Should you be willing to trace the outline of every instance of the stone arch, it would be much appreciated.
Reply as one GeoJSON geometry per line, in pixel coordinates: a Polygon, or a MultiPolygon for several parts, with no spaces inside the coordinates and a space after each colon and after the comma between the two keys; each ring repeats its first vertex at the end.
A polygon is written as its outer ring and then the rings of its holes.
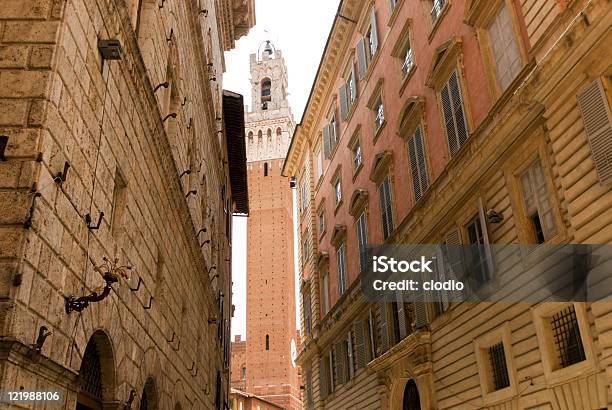
{"type": "Polygon", "coordinates": [[[272,140],[272,131],[269,127],[267,130],[267,138],[268,142],[271,142],[272,140]]]}
{"type": "Polygon", "coordinates": [[[427,383],[421,378],[414,378],[412,372],[404,371],[401,377],[394,377],[391,385],[389,400],[391,410],[417,410],[429,408],[430,400],[427,383]]]}
{"type": "Polygon", "coordinates": [[[249,143],[253,143],[253,139],[254,135],[252,131],[249,131],[248,136],[248,141],[249,143]]]}
{"type": "Polygon", "coordinates": [[[77,404],[77,409],[98,410],[115,401],[117,381],[116,380],[116,369],[114,348],[110,337],[104,330],[98,329],[91,335],[85,348],[79,369],[77,404]]]}
{"type": "Polygon", "coordinates": [[[146,382],[143,388],[140,400],[139,410],[159,410],[159,403],[157,386],[153,377],[149,377],[146,382]]]}
{"type": "Polygon", "coordinates": [[[281,127],[277,127],[276,131],[276,135],[280,137],[281,135],[282,137],[282,131],[281,127]]]}
{"type": "Polygon", "coordinates": [[[261,80],[261,101],[263,102],[267,102],[271,101],[272,98],[271,93],[272,83],[270,77],[266,77],[261,80]]]}
{"type": "Polygon", "coordinates": [[[258,143],[262,143],[263,141],[263,134],[262,130],[259,130],[258,133],[258,143]]]}

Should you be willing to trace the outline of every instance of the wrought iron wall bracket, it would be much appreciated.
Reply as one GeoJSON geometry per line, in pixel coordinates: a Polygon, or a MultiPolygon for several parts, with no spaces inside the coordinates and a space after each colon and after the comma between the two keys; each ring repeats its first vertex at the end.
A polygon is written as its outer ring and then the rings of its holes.
{"type": "Polygon", "coordinates": [[[187,175],[190,175],[192,170],[188,169],[186,170],[180,174],[179,178],[180,180],[183,176],[187,175]]]}
{"type": "Polygon", "coordinates": [[[58,172],[56,175],[53,179],[55,183],[61,184],[66,181],[67,177],[68,171],[71,167],[69,163],[66,161],[62,172],[58,172]]]}
{"type": "Polygon", "coordinates": [[[90,214],[85,215],[85,221],[89,230],[97,230],[100,228],[102,220],[104,216],[104,212],[100,212],[98,220],[96,224],[97,225],[92,225],[92,219],[90,214]]]}
{"type": "Polygon", "coordinates": [[[169,82],[166,81],[166,82],[161,83],[156,86],[153,91],[155,93],[161,88],[168,88],[169,86],[169,82]]]}
{"type": "Polygon", "coordinates": [[[153,295],[152,297],[151,295],[149,301],[148,306],[144,306],[142,307],[146,310],[150,310],[152,306],[153,299],[153,295]]]}
{"type": "Polygon", "coordinates": [[[31,228],[32,224],[33,214],[34,210],[34,206],[36,198],[40,197],[43,195],[39,192],[35,192],[32,201],[32,203],[28,212],[27,218],[24,220],[23,224],[26,229],[27,229],[31,228]]]}
{"type": "Polygon", "coordinates": [[[175,351],[179,351],[180,349],[181,341],[179,338],[178,343],[178,344],[176,348],[175,349],[172,345],[172,349],[175,351]]]}
{"type": "Polygon", "coordinates": [[[162,120],[162,122],[164,122],[170,118],[176,119],[177,115],[177,113],[173,112],[175,113],[171,113],[165,116],[162,120]]]}
{"type": "Polygon", "coordinates": [[[186,194],[186,198],[187,198],[191,195],[195,195],[197,194],[197,190],[191,190],[186,194]]]}
{"type": "Polygon", "coordinates": [[[139,290],[142,283],[142,279],[140,276],[136,287],[134,288],[130,287],[130,290],[133,292],[135,292],[139,290]]]}
{"type": "Polygon", "coordinates": [[[38,336],[36,342],[30,346],[36,353],[40,353],[43,347],[46,340],[52,333],[52,332],[47,330],[49,329],[45,326],[41,326],[39,329],[38,336]]]}
{"type": "Polygon", "coordinates": [[[89,295],[83,296],[78,298],[73,295],[65,296],[65,310],[68,315],[73,311],[81,312],[88,307],[92,303],[96,303],[101,301],[108,297],[112,288],[112,284],[118,282],[118,278],[108,273],[104,274],[105,285],[103,290],[99,295],[97,292],[93,292],[89,295]]]}

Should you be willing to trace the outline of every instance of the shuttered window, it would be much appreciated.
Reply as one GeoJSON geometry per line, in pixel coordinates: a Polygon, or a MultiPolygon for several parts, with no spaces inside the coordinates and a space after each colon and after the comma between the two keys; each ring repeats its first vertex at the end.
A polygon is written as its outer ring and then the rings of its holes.
{"type": "Polygon", "coordinates": [[[354,73],[354,63],[351,63],[351,69],[346,75],[345,79],[345,83],[339,88],[340,112],[341,120],[346,121],[353,104],[357,97],[357,90],[355,78],[354,73]]]}
{"type": "Polygon", "coordinates": [[[601,79],[597,79],[582,91],[578,94],[577,98],[584,124],[585,132],[589,141],[592,156],[597,174],[602,185],[612,183],[612,117],[605,91],[601,79]]]}
{"type": "Polygon", "coordinates": [[[506,89],[518,74],[522,67],[522,63],[514,33],[510,14],[504,1],[502,1],[500,8],[487,29],[490,41],[490,46],[495,65],[497,80],[502,91],[506,89]]]}
{"type": "Polygon", "coordinates": [[[377,342],[377,346],[380,346],[380,354],[385,353],[389,348],[389,340],[388,321],[387,304],[384,300],[377,303],[377,321],[376,319],[377,327],[377,336],[380,338],[377,342]]]}
{"type": "Polygon", "coordinates": [[[367,362],[366,349],[366,331],[367,321],[358,321],[353,324],[354,343],[355,349],[354,347],[355,356],[354,360],[355,366],[355,370],[357,370],[365,367],[367,362]]]}
{"type": "Polygon", "coordinates": [[[306,402],[307,406],[311,406],[314,404],[313,395],[312,373],[312,369],[308,369],[305,373],[305,386],[306,402]]]}
{"type": "Polygon", "coordinates": [[[379,46],[378,41],[378,32],[376,20],[376,12],[372,8],[370,16],[370,24],[364,37],[359,40],[357,44],[357,60],[359,72],[359,78],[364,80],[368,66],[377,51],[379,46]]]}
{"type": "Polygon", "coordinates": [[[354,363],[354,355],[355,357],[353,338],[352,331],[349,330],[347,334],[346,340],[344,345],[346,356],[345,355],[346,363],[346,377],[347,381],[353,378],[355,370],[354,363]]]}
{"type": "Polygon", "coordinates": [[[408,142],[408,150],[413,186],[413,190],[415,198],[415,201],[420,199],[425,191],[427,190],[429,185],[426,162],[424,144],[421,125],[419,126],[412,137],[408,142]]]}
{"type": "Polygon", "coordinates": [[[532,239],[537,243],[543,243],[552,237],[556,232],[555,222],[545,176],[543,168],[539,157],[520,176],[520,182],[522,190],[525,211],[532,234],[532,239]]]}
{"type": "Polygon", "coordinates": [[[330,307],[329,290],[329,276],[327,272],[322,273],[322,303],[323,315],[326,315],[329,311],[330,307]]]}
{"type": "Polygon", "coordinates": [[[305,328],[306,334],[310,335],[311,333],[312,318],[311,301],[310,291],[308,288],[307,292],[309,292],[303,296],[304,321],[305,328]]]}
{"type": "Polygon", "coordinates": [[[487,253],[485,249],[488,245],[483,233],[483,229],[487,229],[481,225],[480,217],[477,215],[465,227],[470,246],[468,249],[468,260],[469,264],[467,273],[472,278],[474,286],[478,288],[485,284],[490,278],[489,264],[487,258],[487,253]]]}
{"type": "Polygon", "coordinates": [[[345,244],[343,243],[338,247],[337,252],[337,260],[338,280],[338,284],[339,294],[342,295],[346,290],[347,283],[346,272],[345,249],[345,244]]]}
{"type": "Polygon", "coordinates": [[[319,148],[316,153],[315,155],[316,159],[316,181],[318,182],[322,175],[323,171],[323,155],[321,149],[319,148]]]}
{"type": "Polygon", "coordinates": [[[440,93],[444,122],[451,156],[455,155],[467,140],[468,134],[467,126],[459,81],[457,71],[454,71],[442,88],[440,93]]]}
{"type": "Polygon", "coordinates": [[[360,272],[364,273],[367,265],[367,224],[366,215],[364,211],[357,220],[357,232],[358,244],[360,259],[360,272]]]}
{"type": "Polygon", "coordinates": [[[378,190],[379,192],[381,215],[383,234],[383,238],[386,240],[391,234],[394,228],[393,216],[392,207],[392,199],[391,192],[390,179],[388,174],[384,179],[378,190]]]}

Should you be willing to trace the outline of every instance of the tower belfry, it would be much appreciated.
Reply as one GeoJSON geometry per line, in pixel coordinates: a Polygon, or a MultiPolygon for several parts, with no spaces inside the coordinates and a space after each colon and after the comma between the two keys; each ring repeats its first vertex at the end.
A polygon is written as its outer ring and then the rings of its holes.
{"type": "Polygon", "coordinates": [[[281,50],[276,49],[272,42],[266,40],[259,48],[258,53],[250,55],[250,67],[252,90],[252,105],[245,122],[250,213],[248,221],[246,374],[246,392],[262,397],[287,409],[301,409],[300,384],[295,359],[298,344],[296,326],[296,312],[293,243],[293,205],[289,179],[281,175],[283,164],[295,127],[293,116],[287,98],[288,79],[286,66],[281,50]]]}

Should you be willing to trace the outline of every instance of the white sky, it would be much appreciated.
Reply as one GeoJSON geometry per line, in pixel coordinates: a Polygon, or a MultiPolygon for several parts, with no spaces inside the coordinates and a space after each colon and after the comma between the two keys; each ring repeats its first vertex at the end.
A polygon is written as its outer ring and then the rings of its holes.
{"type": "MultiPolygon", "coordinates": [[[[256,8],[256,25],[247,36],[238,41],[235,49],[225,54],[226,72],[223,77],[223,88],[244,95],[245,104],[251,104],[251,91],[249,67],[249,55],[256,52],[262,42],[269,39],[275,44],[276,48],[282,50],[288,70],[289,81],[288,98],[294,114],[296,122],[300,122],[330,29],[340,0],[255,0],[256,8]]],[[[234,221],[233,238],[233,304],[237,307],[232,322],[232,337],[239,333],[244,341],[246,334],[246,228],[247,218],[235,217],[234,221]]],[[[296,294],[298,284],[296,279],[296,294]]]]}

